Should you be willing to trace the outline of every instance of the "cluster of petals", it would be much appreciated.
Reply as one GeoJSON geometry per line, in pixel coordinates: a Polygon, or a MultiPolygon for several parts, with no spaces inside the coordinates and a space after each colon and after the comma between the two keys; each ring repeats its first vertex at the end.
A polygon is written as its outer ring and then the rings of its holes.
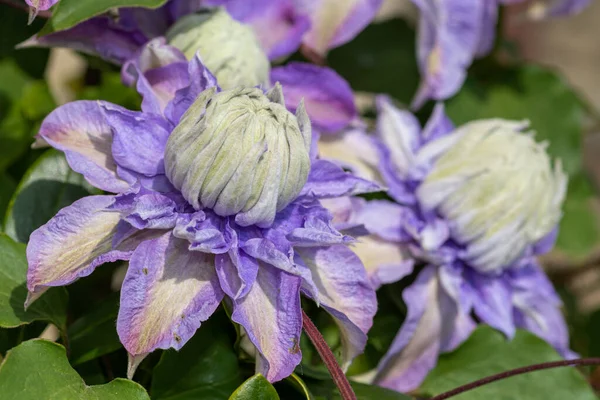
{"type": "MultiPolygon", "coordinates": [[[[181,348],[223,301],[230,307],[232,320],[241,325],[257,350],[257,369],[271,381],[283,379],[291,373],[301,360],[299,345],[302,322],[300,294],[311,298],[333,316],[342,334],[342,356],[345,366],[363,349],[376,307],[376,299],[361,261],[347,246],[354,240],[332,227],[332,216],[318,200],[380,190],[377,184],[355,177],[334,164],[311,155],[311,163],[307,181],[298,196],[277,215],[269,227],[240,226],[233,216],[221,216],[209,208],[194,208],[171,183],[165,172],[165,149],[169,136],[195,99],[207,89],[220,90],[214,77],[195,56],[184,71],[163,75],[162,87],[179,87],[173,91],[162,91],[142,77],[138,83],[143,98],[142,111],[131,111],[103,101],[78,101],[59,107],[44,120],[38,135],[49,144],[65,153],[69,165],[95,187],[112,194],[85,197],[65,208],[31,235],[27,249],[29,305],[50,287],[66,285],[90,274],[103,263],[124,260],[130,263],[122,286],[117,328],[120,339],[130,356],[129,377],[145,356],[156,349],[181,348]]],[[[283,105],[283,96],[277,85],[270,98],[283,105]]]]}

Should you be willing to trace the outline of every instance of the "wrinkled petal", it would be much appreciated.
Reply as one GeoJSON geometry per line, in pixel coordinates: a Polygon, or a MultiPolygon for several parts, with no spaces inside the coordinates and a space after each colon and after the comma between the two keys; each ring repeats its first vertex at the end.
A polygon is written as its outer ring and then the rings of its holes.
{"type": "Polygon", "coordinates": [[[283,89],[286,106],[290,111],[295,112],[299,104],[303,100],[312,125],[324,133],[334,133],[348,126],[358,115],[352,90],[348,83],[332,69],[305,63],[293,62],[281,67],[273,68],[271,72],[271,81],[280,83],[283,89]]]}
{"type": "Polygon", "coordinates": [[[315,160],[312,164],[308,179],[300,195],[318,198],[329,198],[381,191],[383,188],[374,182],[368,181],[346,172],[340,167],[328,161],[322,160],[315,160]]]}
{"type": "Polygon", "coordinates": [[[120,27],[109,17],[96,17],[81,23],[69,29],[42,36],[34,36],[26,41],[19,45],[19,47],[66,47],[93,55],[98,55],[102,58],[117,64],[121,64],[134,56],[141,43],[136,37],[126,30],[120,27]]]}
{"type": "Polygon", "coordinates": [[[345,244],[353,242],[353,238],[344,235],[331,226],[332,215],[320,208],[307,209],[308,213],[304,215],[302,227],[295,228],[285,236],[295,247],[302,247],[321,246],[337,244],[345,244]]]}
{"type": "Polygon", "coordinates": [[[415,261],[410,255],[409,251],[406,247],[396,243],[391,243],[380,239],[375,236],[366,236],[359,239],[352,245],[352,249],[362,262],[368,275],[373,288],[378,289],[381,285],[396,282],[407,276],[413,272],[415,261]]]}
{"type": "Polygon", "coordinates": [[[121,107],[105,103],[102,107],[106,120],[111,127],[113,132],[112,155],[120,166],[150,177],[164,173],[164,151],[170,131],[164,120],[156,115],[130,111],[121,107]]]}
{"type": "Polygon", "coordinates": [[[247,295],[255,281],[258,273],[259,265],[256,259],[250,256],[237,247],[237,241],[232,247],[227,254],[218,254],[215,258],[216,271],[220,281],[221,288],[231,299],[236,300],[241,298],[247,295]]]}
{"type": "Polygon", "coordinates": [[[202,63],[198,54],[188,62],[188,74],[190,78],[189,85],[176,91],[173,100],[167,106],[164,115],[170,120],[173,125],[177,125],[182,116],[189,108],[196,99],[200,93],[209,88],[214,87],[218,87],[216,78],[212,74],[202,63]]]}
{"type": "Polygon", "coordinates": [[[211,213],[207,214],[202,211],[195,212],[197,213],[184,215],[179,219],[173,233],[178,238],[185,239],[190,243],[189,250],[198,251],[215,254],[222,254],[228,252],[231,248],[233,236],[235,233],[224,220],[211,213]]]}
{"type": "Polygon", "coordinates": [[[52,146],[59,150],[64,151],[68,162],[73,170],[83,175],[89,183],[100,189],[115,193],[124,192],[129,188],[129,184],[117,176],[117,166],[111,151],[113,136],[111,127],[106,120],[101,108],[108,103],[92,101],[77,101],[61,106],[48,115],[41,125],[39,136],[45,140],[52,146]]]}
{"type": "Polygon", "coordinates": [[[286,273],[264,264],[260,264],[256,281],[247,295],[234,303],[232,320],[241,325],[246,330],[248,337],[257,349],[257,372],[261,373],[271,382],[278,381],[290,375],[301,360],[301,354],[299,344],[302,325],[302,317],[300,305],[300,292],[301,278],[286,273]]]}
{"type": "Polygon", "coordinates": [[[176,211],[177,207],[176,203],[171,199],[159,193],[150,193],[137,196],[130,202],[120,200],[124,197],[128,197],[130,195],[118,196],[114,204],[111,205],[110,209],[121,212],[122,220],[128,223],[134,228],[138,230],[147,229],[169,229],[175,227],[178,216],[176,211]]]}
{"type": "Polygon", "coordinates": [[[353,358],[362,353],[366,344],[367,334],[372,325],[377,306],[376,297],[360,259],[346,246],[337,245],[325,248],[306,248],[296,249],[299,256],[311,271],[318,293],[312,292],[311,288],[303,287],[312,298],[318,298],[320,305],[324,308],[334,317],[341,332],[343,351],[341,363],[343,368],[348,368],[353,358]]]}
{"type": "Polygon", "coordinates": [[[382,386],[402,392],[408,392],[417,388],[431,369],[435,366],[440,351],[448,351],[450,341],[454,346],[459,340],[465,341],[474,327],[474,323],[469,316],[459,312],[455,302],[441,290],[435,267],[430,266],[421,271],[415,282],[403,291],[403,297],[408,309],[408,314],[399,332],[387,353],[379,364],[376,383],[382,386]]]}
{"type": "Polygon", "coordinates": [[[224,5],[229,14],[235,19],[252,27],[263,49],[271,60],[286,56],[294,52],[299,48],[303,36],[310,26],[310,21],[308,17],[299,13],[294,6],[294,0],[208,0],[208,5],[224,5]]]}
{"type": "Polygon", "coordinates": [[[112,242],[113,236],[120,218],[118,213],[111,212],[106,209],[114,200],[114,196],[89,196],[79,200],[61,210],[47,223],[36,230],[31,234],[27,249],[27,258],[29,267],[27,275],[27,285],[30,295],[29,304],[49,287],[66,285],[80,278],[91,274],[96,267],[106,262],[127,259],[129,255],[118,251],[113,251],[112,242]]]}
{"type": "Polygon", "coordinates": [[[360,129],[352,129],[340,133],[336,135],[326,135],[318,139],[318,152],[321,158],[337,163],[345,169],[349,170],[355,175],[361,178],[374,181],[381,181],[377,167],[379,162],[379,158],[376,146],[370,136],[360,129]]]}
{"type": "Polygon", "coordinates": [[[350,41],[372,21],[384,0],[298,0],[297,2],[302,12],[310,16],[311,22],[311,28],[304,38],[303,43],[321,55],[326,54],[328,50],[339,46],[350,41]]]}
{"type": "Polygon", "coordinates": [[[201,253],[187,251],[187,241],[178,239],[167,233],[159,238],[142,243],[133,254],[121,291],[121,298],[117,326],[119,338],[130,355],[130,368],[127,375],[131,377],[136,367],[144,356],[156,349],[180,348],[192,337],[203,321],[209,318],[218,306],[223,297],[214,268],[214,256],[201,253]]]}
{"type": "Polygon", "coordinates": [[[470,285],[475,296],[473,300],[473,307],[476,314],[483,322],[503,332],[509,339],[513,337],[515,333],[515,327],[513,317],[512,292],[509,282],[502,276],[487,276],[470,270],[468,278],[470,285]]]}

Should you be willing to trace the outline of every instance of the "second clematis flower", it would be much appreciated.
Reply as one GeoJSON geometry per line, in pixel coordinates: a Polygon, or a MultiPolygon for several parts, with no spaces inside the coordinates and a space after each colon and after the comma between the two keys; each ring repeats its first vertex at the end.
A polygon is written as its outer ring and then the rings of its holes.
{"type": "Polygon", "coordinates": [[[410,112],[398,109],[385,97],[378,97],[377,138],[364,137],[362,148],[370,148],[379,154],[379,173],[389,188],[388,193],[393,200],[330,202],[329,207],[336,208],[336,224],[340,227],[364,224],[387,257],[379,259],[367,254],[362,258],[374,286],[395,282],[415,272],[416,280],[402,292],[408,312],[401,329],[378,367],[375,383],[403,392],[416,389],[436,363],[439,354],[453,350],[468,338],[477,323],[489,324],[511,338],[517,328],[527,329],[549,342],[565,357],[570,357],[568,331],[560,309],[561,302],[535,257],[550,250],[556,237],[567,181],[559,161],[553,166],[543,144],[536,143],[527,123],[497,119],[476,121],[456,128],[445,115],[441,103],[436,107],[427,125],[422,130],[417,120],[410,112]]]}
{"type": "Polygon", "coordinates": [[[332,217],[318,200],[380,190],[378,185],[353,176],[333,164],[311,157],[311,124],[301,103],[295,115],[286,110],[280,85],[265,93],[256,87],[221,90],[197,56],[192,58],[187,70],[176,78],[188,80],[160,109],[153,92],[145,92],[141,113],[100,101],[79,101],[62,106],[45,118],[38,136],[65,153],[70,166],[95,186],[112,194],[86,197],[61,210],[55,217],[32,234],[27,247],[29,296],[25,305],[31,304],[50,287],[66,285],[88,275],[103,263],[119,260],[130,261],[122,287],[117,327],[119,337],[129,354],[128,376],[132,377],[138,364],[155,349],[181,348],[223,300],[232,308],[231,320],[241,325],[257,350],[257,370],[273,382],[289,376],[302,358],[298,347],[302,325],[300,294],[311,298],[333,316],[340,328],[343,346],[342,362],[345,366],[363,349],[376,307],[376,299],[360,259],[346,246],[354,240],[331,226],[332,217]]]}

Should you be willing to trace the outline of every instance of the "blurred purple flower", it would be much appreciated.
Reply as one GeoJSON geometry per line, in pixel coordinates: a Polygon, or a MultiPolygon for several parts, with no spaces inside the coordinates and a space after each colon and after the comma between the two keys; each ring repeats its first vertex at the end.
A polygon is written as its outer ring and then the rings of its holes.
{"type": "Polygon", "coordinates": [[[359,258],[346,246],[353,240],[331,226],[331,215],[318,200],[380,190],[377,184],[357,178],[331,163],[309,157],[311,127],[302,104],[295,116],[286,110],[279,85],[265,95],[259,88],[240,88],[221,92],[214,77],[195,56],[188,64],[176,62],[147,71],[137,83],[143,98],[141,113],[102,101],[79,101],[61,106],[45,119],[38,134],[52,146],[65,152],[69,165],[93,185],[115,195],[89,196],[71,204],[32,234],[27,248],[29,305],[51,287],[65,285],[92,273],[98,265],[118,260],[130,261],[121,292],[117,331],[130,356],[128,376],[132,375],[143,358],[156,349],[181,348],[224,299],[232,307],[232,320],[242,325],[257,350],[257,370],[274,382],[291,374],[302,358],[298,346],[302,324],[300,293],[314,300],[334,317],[342,334],[342,361],[345,366],[363,350],[376,308],[375,296],[359,258]]]}

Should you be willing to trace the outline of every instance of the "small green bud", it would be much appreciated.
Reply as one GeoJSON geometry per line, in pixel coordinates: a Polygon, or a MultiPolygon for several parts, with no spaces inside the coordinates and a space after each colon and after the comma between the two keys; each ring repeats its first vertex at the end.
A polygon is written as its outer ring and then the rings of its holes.
{"type": "Polygon", "coordinates": [[[201,13],[188,15],[180,19],[167,33],[168,43],[181,50],[189,60],[198,52],[204,65],[214,74],[222,88],[228,89],[240,86],[251,87],[260,85],[269,86],[270,64],[253,31],[250,27],[236,21],[222,8],[219,8],[201,13]]]}
{"type": "Polygon", "coordinates": [[[243,226],[256,225],[264,228],[271,225],[277,212],[282,210],[297,197],[306,182],[310,168],[309,152],[311,141],[310,122],[302,104],[298,109],[295,116],[284,107],[281,85],[277,85],[266,95],[258,88],[238,88],[218,93],[212,88],[202,92],[185,114],[169,138],[165,152],[166,175],[187,201],[196,209],[209,208],[221,216],[236,215],[235,222],[243,226]]]}

